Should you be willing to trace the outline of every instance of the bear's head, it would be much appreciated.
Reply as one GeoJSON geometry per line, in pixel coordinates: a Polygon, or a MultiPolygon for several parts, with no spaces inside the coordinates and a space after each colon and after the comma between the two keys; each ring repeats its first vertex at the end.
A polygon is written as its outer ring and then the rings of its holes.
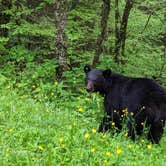
{"type": "Polygon", "coordinates": [[[84,68],[84,71],[86,75],[86,81],[85,79],[86,88],[87,92],[91,93],[96,92],[100,92],[101,94],[105,93],[105,92],[107,88],[108,80],[110,78],[112,71],[108,69],[109,70],[91,70],[91,68],[90,67],[86,65],[84,68]]]}

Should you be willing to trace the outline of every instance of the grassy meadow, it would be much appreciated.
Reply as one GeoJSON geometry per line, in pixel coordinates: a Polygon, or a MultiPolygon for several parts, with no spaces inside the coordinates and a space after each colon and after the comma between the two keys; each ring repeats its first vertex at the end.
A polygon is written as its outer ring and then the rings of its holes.
{"type": "MultiPolygon", "coordinates": [[[[145,139],[145,134],[141,137],[137,138],[136,142],[133,142],[127,137],[125,127],[120,134],[113,135],[109,133],[104,134],[96,132],[103,114],[102,98],[98,94],[88,95],[83,88],[80,88],[81,95],[76,97],[75,95],[70,92],[66,92],[64,96],[57,97],[55,91],[45,95],[39,93],[38,96],[26,95],[21,95],[18,90],[15,89],[10,85],[1,86],[0,107],[0,165],[3,166],[26,166],[24,165],[36,166],[40,165],[45,166],[61,165],[82,166],[99,166],[103,165],[128,166],[166,166],[166,132],[161,140],[160,145],[153,145],[145,139]],[[48,101],[54,97],[54,101],[48,101]]],[[[50,88],[54,88],[58,90],[62,85],[56,82],[50,88]]],[[[37,89],[42,91],[40,88],[34,85],[31,89],[37,89]]]]}

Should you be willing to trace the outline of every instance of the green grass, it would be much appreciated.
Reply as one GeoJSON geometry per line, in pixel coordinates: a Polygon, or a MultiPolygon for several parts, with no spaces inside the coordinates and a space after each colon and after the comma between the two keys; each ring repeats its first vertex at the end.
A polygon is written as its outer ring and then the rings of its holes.
{"type": "Polygon", "coordinates": [[[166,135],[165,133],[159,145],[152,145],[143,137],[138,138],[136,142],[133,142],[125,136],[125,131],[114,136],[109,133],[104,135],[95,131],[98,126],[102,116],[102,99],[96,95],[89,97],[85,94],[79,97],[72,97],[72,99],[68,99],[60,98],[56,101],[51,103],[47,102],[37,102],[29,96],[19,96],[14,89],[5,89],[1,91],[0,100],[0,165],[4,166],[21,165],[43,165],[48,166],[57,165],[92,166],[94,165],[99,166],[103,165],[128,166],[166,166],[166,135]]]}

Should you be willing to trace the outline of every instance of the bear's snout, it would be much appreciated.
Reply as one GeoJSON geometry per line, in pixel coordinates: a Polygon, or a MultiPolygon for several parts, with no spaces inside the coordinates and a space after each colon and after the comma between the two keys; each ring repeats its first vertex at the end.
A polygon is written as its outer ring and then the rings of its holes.
{"type": "Polygon", "coordinates": [[[93,81],[88,81],[86,87],[86,89],[88,93],[92,93],[94,90],[94,86],[93,81]]]}

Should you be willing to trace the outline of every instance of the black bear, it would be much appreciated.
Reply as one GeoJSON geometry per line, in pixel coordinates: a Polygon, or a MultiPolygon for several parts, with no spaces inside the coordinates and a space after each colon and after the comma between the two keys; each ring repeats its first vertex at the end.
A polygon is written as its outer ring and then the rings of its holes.
{"type": "Polygon", "coordinates": [[[90,93],[94,92],[98,92],[104,96],[104,101],[105,115],[99,127],[98,132],[105,132],[110,129],[113,125],[119,132],[122,128],[122,120],[124,115],[127,115],[127,121],[128,135],[131,139],[135,140],[135,134],[141,135],[143,128],[144,124],[149,127],[148,139],[149,139],[154,143],[158,143],[163,133],[163,130],[166,118],[166,90],[152,80],[145,78],[132,78],[128,77],[115,73],[110,70],[91,70],[90,66],[85,66],[84,71],[86,74],[86,90],[90,93]]]}

